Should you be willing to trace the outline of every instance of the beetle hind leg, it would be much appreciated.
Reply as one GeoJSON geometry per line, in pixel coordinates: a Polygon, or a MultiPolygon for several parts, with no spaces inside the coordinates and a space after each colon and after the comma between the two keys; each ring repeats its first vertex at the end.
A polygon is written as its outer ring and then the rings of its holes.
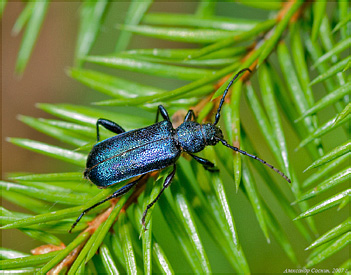
{"type": "Polygon", "coordinates": [[[139,182],[139,180],[145,175],[143,175],[136,180],[124,186],[116,191],[110,196],[103,200],[84,210],[77,219],[74,223],[69,231],[70,234],[74,228],[79,222],[85,214],[91,210],[107,201],[111,200],[111,199],[119,197],[125,194],[135,185],[139,182]]]}
{"type": "Polygon", "coordinates": [[[172,172],[168,175],[163,185],[163,187],[157,196],[152,202],[148,204],[144,212],[143,213],[141,221],[144,228],[144,231],[146,231],[145,220],[148,210],[155,204],[160,197],[164,190],[169,186],[173,179],[175,175],[176,170],[176,166],[174,163],[172,172]]]}

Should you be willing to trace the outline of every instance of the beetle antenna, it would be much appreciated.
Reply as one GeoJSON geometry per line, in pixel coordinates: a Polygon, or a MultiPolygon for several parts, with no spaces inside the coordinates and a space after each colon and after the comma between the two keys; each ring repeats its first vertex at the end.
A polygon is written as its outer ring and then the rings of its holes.
{"type": "Polygon", "coordinates": [[[252,72],[249,68],[245,68],[243,69],[237,73],[229,83],[226,89],[225,90],[220,102],[219,106],[217,110],[217,111],[213,125],[216,125],[219,121],[220,116],[220,112],[226,96],[228,92],[229,89],[233,83],[237,78],[239,75],[246,71],[252,72]]]}
{"type": "Polygon", "coordinates": [[[225,141],[226,140],[220,139],[219,139],[222,143],[223,145],[232,149],[233,150],[257,160],[269,167],[279,174],[286,180],[290,183],[291,183],[291,180],[282,172],[276,168],[274,167],[270,164],[254,155],[250,154],[245,151],[239,149],[239,148],[232,146],[225,141]]]}

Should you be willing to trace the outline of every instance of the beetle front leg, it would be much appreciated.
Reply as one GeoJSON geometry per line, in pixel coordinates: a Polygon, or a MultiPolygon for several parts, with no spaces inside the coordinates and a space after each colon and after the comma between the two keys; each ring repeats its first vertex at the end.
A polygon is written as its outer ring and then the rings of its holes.
{"type": "Polygon", "coordinates": [[[115,132],[113,133],[119,134],[125,132],[125,130],[120,126],[116,123],[112,121],[105,119],[100,118],[100,119],[97,120],[96,125],[97,137],[97,141],[101,140],[100,139],[99,130],[99,125],[103,126],[105,128],[110,131],[115,132]]]}
{"type": "Polygon", "coordinates": [[[196,119],[195,114],[193,110],[189,110],[184,119],[184,122],[189,121],[191,121],[193,117],[193,122],[194,121],[196,121],[196,119]]]}
{"type": "Polygon", "coordinates": [[[207,171],[214,172],[219,171],[219,170],[213,163],[208,160],[194,155],[188,152],[189,156],[190,155],[197,161],[201,164],[203,165],[204,169],[209,170],[207,171]]]}
{"type": "Polygon", "coordinates": [[[176,166],[174,163],[172,172],[168,175],[163,185],[163,187],[155,199],[149,204],[147,206],[143,214],[141,221],[145,231],[146,231],[145,223],[145,219],[148,211],[157,201],[160,197],[164,190],[169,186],[175,175],[176,170],[176,166]]]}
{"type": "Polygon", "coordinates": [[[170,121],[170,120],[167,110],[161,105],[159,105],[157,111],[156,118],[156,122],[158,122],[159,114],[160,112],[164,120],[169,121],[170,121]]]}

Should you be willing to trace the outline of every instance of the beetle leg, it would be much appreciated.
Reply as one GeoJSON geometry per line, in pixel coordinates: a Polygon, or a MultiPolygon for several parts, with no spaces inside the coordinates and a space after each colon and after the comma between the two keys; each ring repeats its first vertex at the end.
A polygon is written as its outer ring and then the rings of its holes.
{"type": "Polygon", "coordinates": [[[189,156],[190,155],[197,161],[201,164],[203,165],[204,169],[205,169],[211,172],[219,171],[219,170],[213,163],[206,159],[199,157],[188,152],[189,156]]]}
{"type": "Polygon", "coordinates": [[[184,123],[186,121],[191,121],[193,117],[193,121],[197,121],[196,120],[195,114],[193,110],[189,110],[184,119],[184,123]]]}
{"type": "Polygon", "coordinates": [[[141,221],[145,231],[146,231],[145,223],[145,219],[148,211],[157,201],[160,197],[164,190],[169,186],[175,175],[176,170],[176,166],[174,163],[172,172],[168,175],[163,185],[163,187],[155,199],[149,204],[147,206],[143,214],[141,221]]]}
{"type": "Polygon", "coordinates": [[[136,180],[124,186],[116,191],[110,196],[103,200],[84,210],[77,219],[74,223],[69,231],[70,234],[71,232],[85,214],[94,208],[111,199],[116,198],[125,194],[135,185],[139,182],[139,180],[145,175],[143,175],[136,180]]]}
{"type": "Polygon", "coordinates": [[[99,130],[99,125],[103,126],[105,128],[110,131],[115,132],[113,133],[119,134],[125,132],[125,130],[120,126],[114,122],[109,120],[100,118],[100,119],[97,120],[96,125],[97,137],[97,141],[101,140],[100,139],[99,130]]]}
{"type": "Polygon", "coordinates": [[[169,121],[170,121],[170,120],[167,110],[161,105],[159,105],[157,111],[156,118],[156,122],[158,122],[159,114],[160,112],[164,120],[169,121]]]}

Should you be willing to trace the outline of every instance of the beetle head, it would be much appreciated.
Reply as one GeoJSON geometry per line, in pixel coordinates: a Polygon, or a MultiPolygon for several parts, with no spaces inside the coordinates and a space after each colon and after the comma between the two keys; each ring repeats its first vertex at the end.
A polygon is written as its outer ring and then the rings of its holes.
{"type": "Polygon", "coordinates": [[[206,146],[209,145],[213,145],[217,144],[220,140],[224,138],[223,135],[223,134],[220,128],[212,124],[208,123],[209,124],[202,124],[202,129],[205,139],[206,146]]]}

